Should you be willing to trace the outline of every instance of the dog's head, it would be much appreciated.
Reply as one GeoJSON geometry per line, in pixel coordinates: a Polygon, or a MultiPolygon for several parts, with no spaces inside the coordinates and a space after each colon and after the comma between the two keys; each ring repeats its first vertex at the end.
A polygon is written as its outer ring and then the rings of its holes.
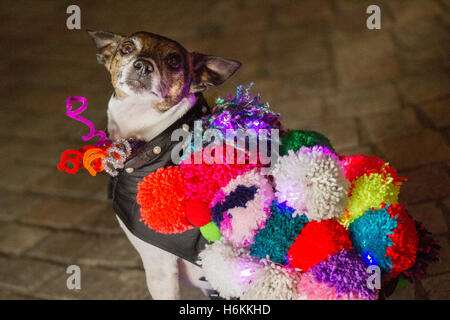
{"type": "Polygon", "coordinates": [[[125,36],[103,31],[88,31],[97,48],[97,60],[106,67],[110,74],[116,97],[122,99],[131,96],[151,97],[156,100],[155,107],[162,111],[169,109],[190,94],[197,92],[204,91],[207,87],[221,84],[227,79],[240,67],[241,63],[219,57],[192,52],[188,52],[182,45],[165,37],[146,32],[137,32],[129,36],[125,36]]]}

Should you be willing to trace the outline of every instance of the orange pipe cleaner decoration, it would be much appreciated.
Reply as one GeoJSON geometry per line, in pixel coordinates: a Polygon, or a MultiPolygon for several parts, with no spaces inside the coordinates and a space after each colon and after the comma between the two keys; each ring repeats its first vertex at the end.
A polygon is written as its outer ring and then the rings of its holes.
{"type": "Polygon", "coordinates": [[[104,167],[103,163],[99,166],[98,167],[98,163],[94,168],[93,161],[97,159],[102,159],[106,157],[107,156],[107,152],[101,148],[90,148],[84,153],[83,160],[83,165],[88,171],[92,176],[95,176],[97,172],[99,172],[103,171],[104,167]]]}

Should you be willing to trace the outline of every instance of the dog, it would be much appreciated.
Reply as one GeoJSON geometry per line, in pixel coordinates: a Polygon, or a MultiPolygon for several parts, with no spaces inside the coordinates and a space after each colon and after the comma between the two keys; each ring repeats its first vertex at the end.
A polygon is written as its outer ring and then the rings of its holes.
{"type": "Polygon", "coordinates": [[[180,299],[179,278],[199,288],[209,297],[213,291],[204,279],[201,268],[195,264],[195,254],[204,243],[198,231],[190,230],[183,235],[162,235],[152,231],[139,220],[139,207],[135,200],[137,183],[145,176],[158,168],[171,164],[168,156],[174,143],[169,142],[171,131],[181,126],[185,129],[189,127],[188,123],[209,111],[201,93],[209,87],[222,84],[240,68],[241,62],[189,51],[177,42],[162,36],[146,32],[137,32],[127,36],[104,31],[88,31],[97,49],[97,61],[105,66],[110,75],[114,92],[109,101],[107,112],[107,128],[110,141],[116,141],[133,139],[142,142],[136,153],[113,180],[111,191],[114,209],[119,223],[129,240],[139,253],[145,270],[147,285],[153,299],[180,299]]]}

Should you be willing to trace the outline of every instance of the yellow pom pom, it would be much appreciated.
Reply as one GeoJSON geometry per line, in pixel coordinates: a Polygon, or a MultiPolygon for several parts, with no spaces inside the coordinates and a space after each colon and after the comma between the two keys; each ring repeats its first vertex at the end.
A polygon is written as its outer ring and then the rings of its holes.
{"type": "Polygon", "coordinates": [[[398,197],[400,189],[400,184],[395,184],[392,178],[383,174],[373,173],[369,175],[364,175],[357,178],[351,191],[352,195],[351,196],[346,210],[339,222],[347,227],[354,220],[364,214],[365,211],[372,208],[376,209],[380,209],[382,203],[398,204],[398,197]]]}

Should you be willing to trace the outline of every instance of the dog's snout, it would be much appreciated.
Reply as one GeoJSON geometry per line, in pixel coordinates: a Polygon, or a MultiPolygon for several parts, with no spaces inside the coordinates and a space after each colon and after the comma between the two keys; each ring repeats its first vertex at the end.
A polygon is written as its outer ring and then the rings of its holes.
{"type": "Polygon", "coordinates": [[[148,75],[152,73],[154,69],[152,64],[148,61],[143,59],[139,59],[135,61],[133,65],[137,72],[141,75],[148,75]]]}

